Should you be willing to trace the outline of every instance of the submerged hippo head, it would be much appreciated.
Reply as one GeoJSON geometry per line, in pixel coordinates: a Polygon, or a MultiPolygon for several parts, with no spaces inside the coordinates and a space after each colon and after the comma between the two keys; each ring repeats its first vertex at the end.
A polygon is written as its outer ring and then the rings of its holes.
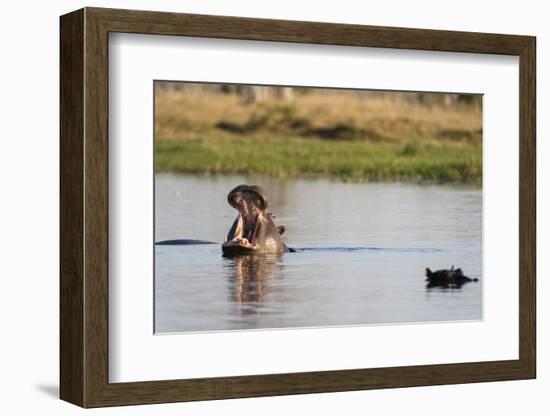
{"type": "Polygon", "coordinates": [[[246,254],[267,253],[278,253],[288,251],[287,247],[282,240],[281,235],[285,227],[276,227],[273,221],[274,215],[265,212],[268,205],[268,199],[263,189],[258,186],[252,185],[239,185],[228,194],[228,203],[239,212],[239,213],[228,233],[222,247],[223,254],[227,256],[246,254]]]}
{"type": "Polygon", "coordinates": [[[427,267],[425,272],[427,284],[427,288],[439,287],[446,288],[456,288],[460,289],[464,284],[471,282],[476,282],[479,280],[476,278],[471,278],[465,275],[460,268],[455,269],[453,264],[450,270],[446,269],[432,271],[427,267]]]}

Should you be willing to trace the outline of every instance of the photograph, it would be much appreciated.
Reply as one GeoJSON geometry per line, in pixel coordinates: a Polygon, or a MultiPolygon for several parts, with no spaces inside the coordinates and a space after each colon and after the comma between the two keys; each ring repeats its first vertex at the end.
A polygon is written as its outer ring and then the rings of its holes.
{"type": "Polygon", "coordinates": [[[468,321],[483,320],[482,181],[483,94],[410,91],[391,91],[303,86],[258,85],[154,80],[154,87],[154,270],[154,332],[158,334],[308,328],[468,321]]]}

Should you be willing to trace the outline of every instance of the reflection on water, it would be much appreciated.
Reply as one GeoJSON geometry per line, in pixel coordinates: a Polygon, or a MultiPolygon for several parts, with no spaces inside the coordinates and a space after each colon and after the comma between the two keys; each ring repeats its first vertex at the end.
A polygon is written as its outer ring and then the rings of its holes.
{"type": "Polygon", "coordinates": [[[156,176],[156,240],[193,239],[220,242],[237,214],[226,202],[227,192],[239,183],[256,183],[264,186],[270,198],[270,210],[277,214],[277,224],[286,225],[285,240],[289,246],[297,248],[297,252],[275,256],[222,258],[220,244],[191,244],[159,245],[155,247],[155,332],[173,332],[402,323],[480,319],[482,315],[481,190],[454,186],[427,186],[388,183],[370,184],[349,184],[324,180],[291,180],[234,176],[202,176],[161,174],[156,176]],[[455,289],[436,287],[426,290],[425,269],[446,269],[454,265],[463,269],[466,275],[480,280],[455,289]]]}
{"type": "Polygon", "coordinates": [[[259,256],[242,256],[226,258],[227,277],[232,300],[236,305],[240,314],[251,314],[260,313],[262,305],[268,296],[270,291],[269,280],[274,277],[278,261],[282,255],[263,255],[259,256]]]}

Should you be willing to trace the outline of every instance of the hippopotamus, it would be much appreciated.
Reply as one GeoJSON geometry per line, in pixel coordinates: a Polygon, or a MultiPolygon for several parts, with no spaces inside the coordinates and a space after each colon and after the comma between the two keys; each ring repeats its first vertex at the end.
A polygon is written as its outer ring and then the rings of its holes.
{"type": "Polygon", "coordinates": [[[285,230],[284,226],[277,227],[274,222],[275,216],[271,213],[267,213],[268,201],[265,191],[260,186],[242,184],[230,191],[227,198],[229,204],[239,212],[222,245],[223,256],[231,256],[253,254],[277,254],[291,251],[282,240],[281,236],[285,230]]]}
{"type": "Polygon", "coordinates": [[[454,264],[450,270],[446,269],[438,270],[433,272],[428,268],[426,268],[426,281],[428,281],[427,288],[437,287],[450,288],[461,288],[465,283],[472,282],[476,282],[479,280],[476,278],[471,278],[465,275],[460,268],[454,269],[454,264]]]}

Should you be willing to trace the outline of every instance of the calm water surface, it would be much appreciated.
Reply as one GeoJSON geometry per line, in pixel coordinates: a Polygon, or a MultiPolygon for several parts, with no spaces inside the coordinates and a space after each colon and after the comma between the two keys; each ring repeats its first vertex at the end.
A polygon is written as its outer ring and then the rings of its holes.
{"type": "Polygon", "coordinates": [[[242,183],[257,184],[265,188],[270,201],[269,211],[276,215],[276,223],[286,225],[285,239],[288,246],[299,248],[299,252],[270,257],[229,259],[222,257],[220,245],[155,246],[155,327],[156,333],[229,330],[467,320],[482,319],[482,192],[478,189],[454,186],[401,184],[397,183],[351,184],[326,180],[301,180],[229,175],[213,176],[158,174],[156,178],[156,241],[172,239],[200,239],[221,243],[237,213],[227,203],[226,197],[229,190],[242,183]],[[427,266],[433,269],[448,268],[452,265],[462,268],[467,276],[479,278],[480,282],[467,284],[460,289],[426,289],[424,271],[427,266]]]}

